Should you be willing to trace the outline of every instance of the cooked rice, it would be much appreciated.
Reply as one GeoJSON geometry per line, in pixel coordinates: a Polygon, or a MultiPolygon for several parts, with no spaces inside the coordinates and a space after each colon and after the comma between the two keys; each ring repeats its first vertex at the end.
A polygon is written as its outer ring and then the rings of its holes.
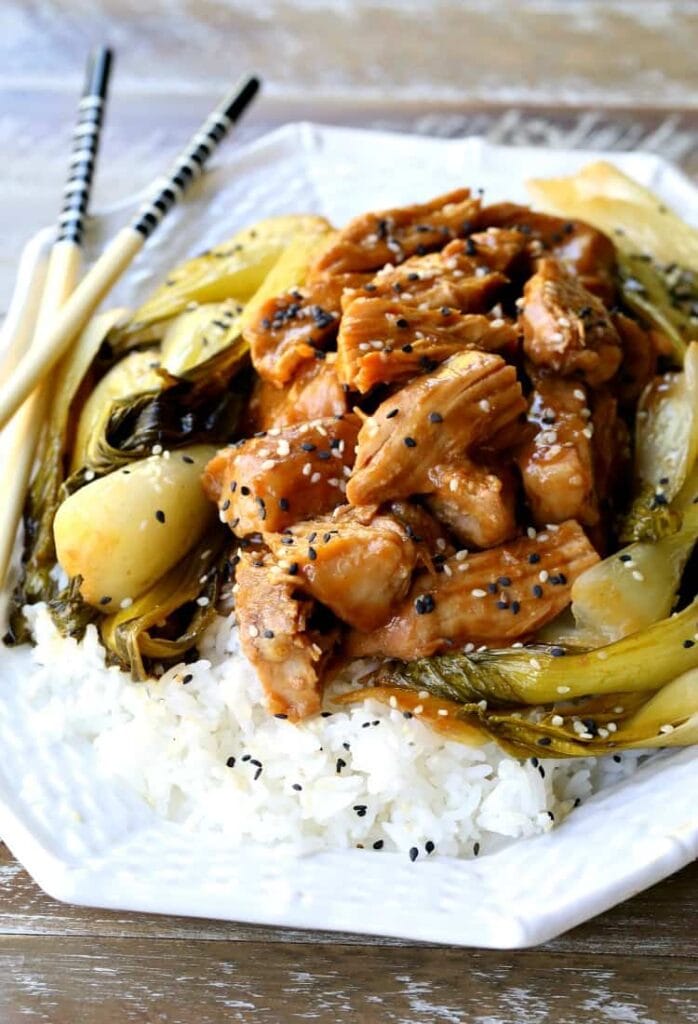
{"type": "Polygon", "coordinates": [[[145,798],[156,814],[195,832],[213,830],[224,833],[232,845],[252,841],[289,844],[302,851],[359,847],[398,851],[422,857],[436,854],[466,857],[493,851],[512,839],[545,832],[600,786],[633,772],[639,755],[625,754],[618,759],[527,760],[524,764],[501,752],[494,743],[475,749],[440,737],[416,718],[405,719],[401,712],[370,700],[296,726],[267,714],[254,670],[240,653],[236,630],[229,620],[219,618],[206,635],[197,662],[172,668],[158,680],[140,685],[116,667],[105,667],[105,654],[92,625],[81,643],[59,636],[43,604],[29,610],[37,645],[4,652],[3,661],[11,673],[18,673],[34,714],[37,742],[90,743],[102,774],[125,782],[145,798]]]}

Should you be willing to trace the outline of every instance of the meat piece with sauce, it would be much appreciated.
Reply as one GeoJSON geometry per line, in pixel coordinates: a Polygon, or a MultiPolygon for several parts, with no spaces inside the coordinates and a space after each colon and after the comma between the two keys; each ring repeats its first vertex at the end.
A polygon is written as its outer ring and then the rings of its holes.
{"type": "Polygon", "coordinates": [[[527,280],[524,289],[521,319],[524,337],[523,350],[534,365],[567,376],[582,378],[593,386],[598,386],[613,377],[621,363],[622,355],[620,338],[603,303],[584,288],[578,279],[558,261],[553,259],[541,259],[535,274],[527,280]]]}
{"type": "Polygon", "coordinates": [[[599,518],[599,507],[595,483],[591,417],[585,386],[580,383],[562,378],[540,376],[529,399],[528,421],[536,426],[535,436],[520,448],[517,458],[527,500],[535,523],[540,526],[573,518],[588,526],[595,525],[599,518]]]}
{"type": "Polygon", "coordinates": [[[602,232],[585,222],[577,220],[567,220],[512,203],[504,202],[485,207],[480,212],[477,224],[515,230],[527,240],[529,255],[534,262],[538,255],[549,255],[562,261],[587,289],[611,306],[615,300],[616,292],[615,278],[616,260],[615,248],[611,240],[602,232]]]}
{"type": "Polygon", "coordinates": [[[463,312],[475,313],[487,311],[495,302],[508,282],[508,278],[500,272],[490,272],[467,254],[468,243],[454,239],[443,250],[419,257],[413,257],[396,266],[388,264],[358,290],[347,290],[344,294],[342,305],[345,309],[352,300],[359,296],[397,300],[404,306],[439,310],[444,307],[463,312]]]}
{"type": "Polygon", "coordinates": [[[482,548],[494,547],[515,536],[518,531],[516,520],[516,487],[512,471],[509,467],[501,467],[496,470],[482,466],[464,458],[461,462],[443,466],[436,466],[428,473],[435,490],[426,498],[428,506],[439,519],[448,526],[457,539],[467,545],[482,548]]]}
{"type": "Polygon", "coordinates": [[[638,323],[622,313],[612,314],[612,321],[621,339],[622,351],[622,361],[615,384],[621,401],[625,405],[631,405],[636,402],[644,389],[657,372],[657,360],[658,354],[653,336],[642,328],[638,323]]]}
{"type": "Polygon", "coordinates": [[[462,237],[470,232],[480,207],[479,199],[472,197],[468,189],[458,189],[425,203],[361,215],[350,222],[318,258],[309,275],[309,281],[318,273],[329,271],[334,274],[377,271],[387,263],[400,263],[411,256],[420,255],[442,248],[454,238],[462,237]]]}
{"type": "Polygon", "coordinates": [[[377,508],[367,507],[358,509],[343,505],[331,515],[314,518],[300,523],[281,534],[264,533],[264,540],[277,560],[293,574],[299,588],[332,610],[342,621],[362,630],[371,630],[383,625],[409,589],[419,553],[418,545],[407,537],[403,525],[390,514],[378,514],[377,508]]]}
{"type": "Polygon", "coordinates": [[[303,519],[328,512],[345,501],[346,479],[354,460],[354,448],[359,428],[358,417],[351,415],[319,420],[284,428],[274,428],[272,433],[248,439],[218,453],[207,465],[203,478],[203,486],[209,498],[217,503],[222,521],[227,523],[236,535],[242,537],[265,530],[280,531],[303,519]]]}
{"type": "Polygon", "coordinates": [[[378,383],[395,383],[433,369],[447,358],[465,349],[495,351],[506,348],[516,349],[519,336],[516,326],[502,319],[491,320],[481,315],[460,313],[447,307],[437,310],[413,309],[389,298],[358,298],[348,303],[342,318],[338,342],[338,372],[340,380],[364,394],[378,383]]]}
{"type": "Polygon", "coordinates": [[[345,389],[339,382],[336,367],[336,353],[328,353],[324,359],[312,358],[300,365],[292,379],[282,390],[261,377],[256,380],[247,410],[247,424],[249,433],[268,430],[272,428],[288,426],[313,420],[343,415],[349,411],[345,389]]]}
{"type": "Polygon", "coordinates": [[[409,660],[442,652],[467,643],[478,645],[506,644],[528,638],[569,604],[572,584],[583,572],[598,561],[598,556],[577,522],[568,521],[554,530],[548,530],[534,538],[522,538],[496,548],[465,556],[459,553],[444,562],[444,571],[436,576],[421,575],[415,578],[410,593],[391,620],[383,627],[370,633],[352,631],[347,638],[346,651],[352,657],[383,656],[409,660]]]}
{"type": "Polygon", "coordinates": [[[376,504],[413,495],[432,493],[436,486],[429,473],[435,468],[458,463],[463,457],[524,413],[526,408],[514,367],[505,363],[500,356],[482,352],[466,351],[453,357],[434,374],[417,378],[379,406],[375,413],[365,421],[359,434],[355,467],[347,488],[347,497],[352,504],[376,504]]]}
{"type": "Polygon", "coordinates": [[[337,638],[337,630],[322,633],[311,628],[313,603],[298,593],[294,577],[280,569],[273,558],[267,554],[242,552],[236,570],[235,607],[241,645],[244,653],[255,669],[265,691],[269,712],[286,716],[294,722],[319,712],[321,705],[321,672],[323,665],[337,638]]]}

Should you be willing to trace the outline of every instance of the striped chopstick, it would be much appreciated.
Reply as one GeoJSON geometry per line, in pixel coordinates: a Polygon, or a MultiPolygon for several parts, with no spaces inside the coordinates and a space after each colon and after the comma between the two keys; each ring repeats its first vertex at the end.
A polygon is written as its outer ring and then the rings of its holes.
{"type": "Polygon", "coordinates": [[[163,218],[199,174],[219,143],[242,115],[258,92],[261,82],[255,77],[248,77],[216,107],[180,154],[168,174],[154,183],[154,194],[139,210],[129,225],[119,231],[61,309],[52,324],[21,362],[0,398],[0,429],[5,424],[67,349],[113,285],[130,263],[163,218]]]}
{"type": "MultiPolygon", "coordinates": [[[[85,83],[73,133],[72,151],[56,237],[49,256],[42,289],[31,290],[26,301],[39,307],[29,354],[49,328],[58,311],[76,286],[81,267],[84,223],[90,195],[112,62],[111,50],[101,48],[93,53],[88,60],[85,83]]],[[[6,482],[0,507],[0,587],[6,576],[39,438],[45,417],[50,383],[46,381],[35,389],[14,418],[0,440],[0,478],[6,482]]],[[[7,363],[15,363],[25,355],[25,339],[17,333],[10,341],[3,370],[7,373],[7,363]]]]}

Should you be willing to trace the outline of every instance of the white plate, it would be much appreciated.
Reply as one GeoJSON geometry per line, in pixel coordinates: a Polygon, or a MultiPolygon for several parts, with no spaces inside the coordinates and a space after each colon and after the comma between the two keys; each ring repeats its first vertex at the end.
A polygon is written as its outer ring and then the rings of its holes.
{"type": "MultiPolygon", "coordinates": [[[[89,751],[37,744],[31,710],[18,688],[0,690],[0,834],[46,892],[65,901],[104,907],[212,917],[276,925],[353,931],[459,944],[507,948],[528,946],[545,940],[623,900],[685,865],[698,854],[698,748],[657,755],[632,777],[592,797],[550,834],[515,842],[499,852],[469,862],[445,858],[411,864],[402,855],[354,850],[294,857],[266,847],[232,851],[218,834],[189,834],[159,819],[132,793],[96,771],[89,751]]],[[[272,213],[318,211],[338,223],[363,210],[418,200],[459,185],[486,186],[488,199],[527,200],[523,181],[530,176],[572,172],[598,153],[497,147],[476,139],[452,141],[298,125],[275,132],[241,151],[231,146],[185,205],[165,223],[112,298],[131,304],[176,260],[206,247],[248,222],[272,213]]],[[[616,164],[656,190],[688,219],[698,223],[698,193],[678,172],[655,156],[640,153],[608,155],[616,164]]],[[[96,217],[90,244],[95,245],[121,225],[133,199],[96,217]]]]}

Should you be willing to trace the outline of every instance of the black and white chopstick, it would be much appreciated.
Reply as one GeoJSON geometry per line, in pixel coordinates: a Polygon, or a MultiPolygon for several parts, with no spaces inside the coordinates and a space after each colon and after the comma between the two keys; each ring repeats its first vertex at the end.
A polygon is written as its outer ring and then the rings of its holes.
{"type": "Polygon", "coordinates": [[[81,245],[83,240],[85,219],[99,146],[101,130],[112,62],[112,52],[105,47],[93,52],[88,65],[85,85],[78,109],[78,116],[73,135],[73,145],[68,176],[64,190],[63,206],[60,214],[57,241],[62,242],[66,241],[81,245]]]}
{"type": "MultiPolygon", "coordinates": [[[[55,240],[49,256],[42,288],[34,287],[25,300],[38,309],[31,345],[26,352],[26,339],[17,337],[11,340],[3,367],[3,376],[11,372],[15,364],[32,356],[76,285],[81,271],[84,222],[90,196],[111,69],[111,51],[102,47],[93,53],[88,60],[84,90],[78,107],[71,158],[55,240]]],[[[0,477],[4,482],[3,499],[0,503],[0,588],[5,580],[49,397],[50,382],[45,379],[41,386],[32,386],[28,397],[2,437],[0,444],[0,477]]]]}
{"type": "Polygon", "coordinates": [[[169,174],[155,183],[155,195],[143,205],[129,225],[118,232],[63,306],[51,325],[22,361],[0,396],[0,429],[9,420],[37,385],[69,347],[96,308],[160,222],[199,173],[219,143],[244,112],[259,90],[260,82],[256,77],[248,77],[214,109],[177,159],[169,174]]]}

